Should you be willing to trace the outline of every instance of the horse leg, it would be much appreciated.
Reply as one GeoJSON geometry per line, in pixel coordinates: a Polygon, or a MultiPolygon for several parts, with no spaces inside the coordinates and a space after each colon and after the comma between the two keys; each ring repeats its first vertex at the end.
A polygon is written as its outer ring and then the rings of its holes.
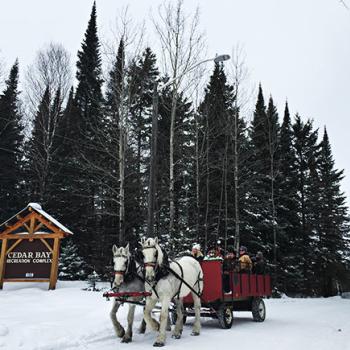
{"type": "Polygon", "coordinates": [[[166,329],[166,331],[171,331],[171,322],[170,317],[168,312],[167,324],[166,329]]]}
{"type": "Polygon", "coordinates": [[[164,297],[161,301],[161,305],[162,305],[161,309],[160,322],[159,333],[155,343],[152,345],[156,347],[161,347],[165,345],[166,333],[166,329],[168,317],[168,310],[171,298],[167,296],[168,297],[164,297]]]}
{"type": "Polygon", "coordinates": [[[192,293],[193,301],[194,301],[195,317],[195,321],[193,327],[193,329],[191,335],[196,336],[200,334],[201,326],[200,317],[201,305],[201,301],[199,297],[196,294],[192,293]]]}
{"type": "Polygon", "coordinates": [[[167,324],[166,327],[166,331],[171,331],[171,322],[170,317],[168,312],[167,324]]]}
{"type": "Polygon", "coordinates": [[[172,337],[176,339],[180,339],[181,337],[182,332],[183,328],[183,303],[182,298],[180,299],[175,299],[176,307],[177,318],[174,331],[172,337]]]}
{"type": "Polygon", "coordinates": [[[151,315],[151,313],[157,301],[157,299],[146,298],[146,303],[144,311],[144,319],[146,323],[152,330],[157,331],[159,330],[159,324],[151,315]]]}
{"type": "Polygon", "coordinates": [[[122,305],[114,299],[113,302],[112,310],[110,312],[110,317],[112,321],[115,332],[118,337],[123,337],[125,333],[125,331],[124,329],[118,321],[116,315],[120,305],[122,305]]]}
{"type": "MultiPolygon", "coordinates": [[[[144,334],[146,330],[146,324],[145,319],[143,316],[142,321],[139,328],[139,332],[140,334],[144,334]]],[[[144,310],[145,312],[145,307],[143,308],[144,310]]]]}
{"type": "Polygon", "coordinates": [[[132,329],[134,318],[134,316],[136,305],[134,305],[130,304],[127,318],[128,325],[127,330],[122,340],[123,343],[128,343],[132,341],[132,329]]]}

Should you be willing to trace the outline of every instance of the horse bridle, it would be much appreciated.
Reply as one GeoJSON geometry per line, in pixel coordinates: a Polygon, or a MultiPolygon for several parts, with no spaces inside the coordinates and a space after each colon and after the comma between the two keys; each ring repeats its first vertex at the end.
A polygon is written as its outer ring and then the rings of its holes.
{"type": "Polygon", "coordinates": [[[115,275],[119,275],[124,276],[126,274],[127,274],[129,268],[130,262],[129,264],[130,257],[129,257],[122,255],[114,255],[114,258],[119,257],[127,258],[126,265],[126,266],[125,270],[115,270],[114,273],[115,275]]]}
{"type": "Polygon", "coordinates": [[[155,257],[155,261],[148,262],[144,262],[143,265],[145,268],[148,267],[153,267],[156,271],[156,269],[158,266],[157,259],[158,261],[158,251],[156,247],[157,246],[149,246],[142,249],[143,250],[154,248],[156,251],[155,257]]]}

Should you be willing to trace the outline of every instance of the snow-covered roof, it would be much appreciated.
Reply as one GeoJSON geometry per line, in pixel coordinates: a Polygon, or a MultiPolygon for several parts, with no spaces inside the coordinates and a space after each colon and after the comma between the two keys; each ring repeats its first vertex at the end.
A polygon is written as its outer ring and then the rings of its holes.
{"type": "MultiPolygon", "coordinates": [[[[1,228],[6,224],[7,224],[15,219],[17,220],[17,216],[22,214],[27,211],[29,211],[29,207],[37,213],[41,215],[49,221],[55,226],[62,231],[67,234],[73,234],[68,228],[63,225],[50,215],[42,209],[41,205],[37,203],[29,203],[26,207],[9,219],[0,225],[0,229],[1,228]]],[[[1,229],[0,232],[1,234],[1,229]]]]}

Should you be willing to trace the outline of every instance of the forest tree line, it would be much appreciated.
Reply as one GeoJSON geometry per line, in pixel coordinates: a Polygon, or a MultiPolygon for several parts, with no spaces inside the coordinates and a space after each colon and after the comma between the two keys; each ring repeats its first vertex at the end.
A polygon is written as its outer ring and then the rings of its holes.
{"type": "MultiPolygon", "coordinates": [[[[314,127],[312,120],[290,115],[287,102],[284,111],[278,112],[272,97],[266,98],[260,84],[252,118],[242,108],[239,70],[228,74],[224,63],[216,63],[198,100],[187,92],[194,83],[178,80],[159,91],[156,189],[154,231],[171,256],[184,252],[194,243],[200,243],[205,250],[220,240],[226,245],[245,245],[252,254],[262,250],[268,261],[278,289],[291,295],[334,295],[347,288],[350,267],[348,211],[345,197],[340,187],[344,174],[336,168],[326,128],[319,130],[314,127]]],[[[26,76],[26,100],[19,88],[19,61],[15,62],[8,75],[0,83],[3,88],[0,97],[0,222],[7,220],[30,202],[38,202],[48,212],[74,232],[73,238],[63,242],[61,262],[62,278],[84,278],[94,269],[104,280],[110,277],[112,244],[129,244],[136,249],[141,237],[146,235],[151,146],[154,83],[161,85],[182,74],[197,61],[205,39],[198,29],[198,12],[190,20],[184,12],[182,0],[175,5],[164,4],[160,11],[160,20],[154,23],[162,45],[162,64],[166,64],[168,74],[162,74],[155,52],[148,46],[129,52],[131,34],[123,27],[108,74],[104,77],[101,44],[98,34],[96,8],[94,4],[76,64],[76,84],[71,85],[69,55],[61,45],[51,44],[40,52],[26,76]]]]}

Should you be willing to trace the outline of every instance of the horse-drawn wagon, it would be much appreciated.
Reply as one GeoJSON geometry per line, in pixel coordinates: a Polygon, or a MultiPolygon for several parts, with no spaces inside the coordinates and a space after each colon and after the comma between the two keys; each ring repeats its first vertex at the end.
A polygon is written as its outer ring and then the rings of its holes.
{"type": "MultiPolygon", "coordinates": [[[[242,273],[231,270],[224,271],[223,266],[223,262],[220,258],[216,260],[205,260],[200,263],[203,271],[203,289],[201,295],[201,317],[209,317],[218,319],[219,323],[222,328],[231,328],[233,321],[233,312],[242,311],[248,311],[252,312],[253,320],[257,322],[262,322],[265,320],[266,312],[265,304],[262,298],[271,296],[271,280],[270,275],[266,274],[242,273]]],[[[106,293],[103,296],[116,298],[117,301],[143,305],[142,299],[151,295],[153,292],[139,291],[129,291],[106,293]],[[137,297],[138,301],[133,300],[137,297]]],[[[183,299],[184,313],[184,323],[187,316],[195,316],[193,298],[190,294],[183,299]]],[[[170,309],[170,317],[173,324],[176,324],[177,314],[174,304],[170,309]]]]}

